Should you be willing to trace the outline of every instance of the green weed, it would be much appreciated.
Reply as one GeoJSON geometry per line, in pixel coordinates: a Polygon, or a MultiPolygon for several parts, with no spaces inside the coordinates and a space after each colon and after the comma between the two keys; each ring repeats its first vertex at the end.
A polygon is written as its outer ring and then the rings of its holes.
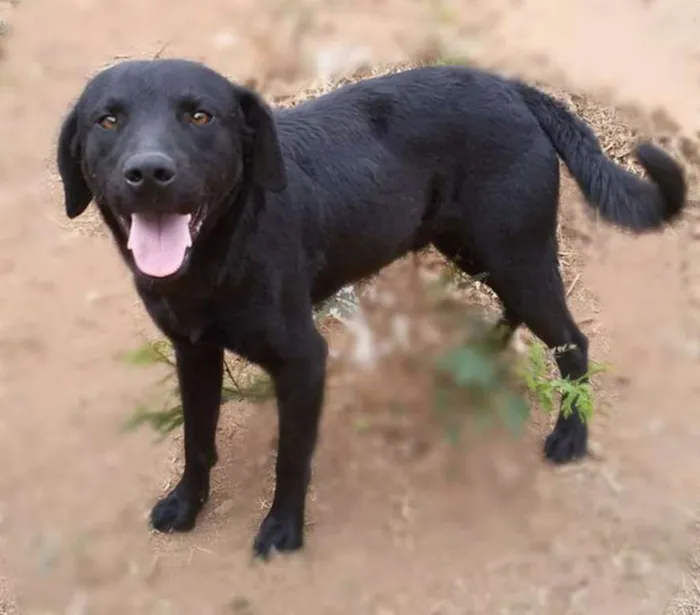
{"type": "Polygon", "coordinates": [[[594,413],[594,401],[589,377],[607,370],[606,366],[592,361],[587,376],[574,380],[552,376],[553,371],[548,349],[539,340],[530,344],[524,357],[514,359],[511,354],[500,350],[497,336],[490,332],[482,333],[475,340],[463,341],[439,357],[436,362],[437,385],[435,391],[435,407],[450,441],[457,442],[465,419],[471,419],[478,429],[484,429],[493,425],[495,420],[499,420],[515,435],[519,435],[530,416],[532,406],[537,406],[549,413],[555,410],[559,400],[565,417],[576,409],[584,421],[588,421],[594,413]]]}
{"type": "MultiPolygon", "coordinates": [[[[160,384],[171,383],[171,388],[163,401],[156,408],[146,405],[139,406],[124,423],[124,429],[131,430],[147,425],[163,438],[183,424],[182,406],[176,379],[174,353],[169,340],[159,339],[148,341],[123,357],[126,362],[135,366],[162,364],[168,366],[168,372],[160,384]]],[[[274,394],[274,387],[269,377],[259,370],[252,368],[244,370],[240,366],[235,370],[232,358],[226,357],[224,364],[224,379],[222,389],[222,404],[231,401],[244,401],[252,403],[261,403],[272,398],[274,394]],[[235,371],[240,373],[244,371],[248,372],[243,381],[241,376],[234,376],[235,371]]]]}

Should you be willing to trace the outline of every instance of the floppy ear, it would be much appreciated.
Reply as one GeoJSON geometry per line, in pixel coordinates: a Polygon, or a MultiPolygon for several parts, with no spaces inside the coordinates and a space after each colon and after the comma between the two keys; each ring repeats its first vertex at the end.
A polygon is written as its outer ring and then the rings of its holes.
{"type": "Polygon", "coordinates": [[[66,215],[72,219],[83,213],[92,199],[92,194],[84,178],[81,167],[81,155],[77,132],[78,125],[76,112],[74,108],[63,122],[58,141],[57,156],[57,165],[63,184],[66,215]]]}
{"type": "Polygon", "coordinates": [[[253,180],[261,187],[272,192],[279,192],[285,189],[287,182],[286,170],[278,139],[277,132],[271,110],[259,96],[250,90],[243,89],[240,99],[240,104],[249,133],[247,137],[249,141],[253,180]]]}

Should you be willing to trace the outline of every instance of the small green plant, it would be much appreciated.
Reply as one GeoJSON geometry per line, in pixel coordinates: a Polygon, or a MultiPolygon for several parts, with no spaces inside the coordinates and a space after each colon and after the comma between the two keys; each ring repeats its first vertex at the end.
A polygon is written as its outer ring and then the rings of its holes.
{"type": "Polygon", "coordinates": [[[436,411],[443,424],[449,440],[454,444],[458,443],[466,412],[478,427],[484,429],[491,425],[494,418],[499,418],[512,433],[519,434],[529,415],[529,407],[522,396],[513,385],[513,363],[502,350],[497,335],[483,323],[473,323],[468,327],[471,335],[438,357],[435,364],[437,380],[434,401],[436,411]]]}
{"type": "Polygon", "coordinates": [[[155,410],[147,406],[139,406],[125,422],[123,426],[125,430],[132,430],[144,426],[148,426],[159,435],[159,439],[163,439],[171,432],[180,426],[183,422],[182,406],[178,404],[155,410]]]}
{"type": "Polygon", "coordinates": [[[607,370],[605,365],[592,361],[587,374],[575,380],[559,377],[550,377],[550,366],[547,348],[540,342],[536,341],[529,345],[525,360],[521,362],[519,373],[528,393],[532,396],[535,402],[547,413],[554,411],[557,399],[561,397],[561,405],[564,416],[569,416],[575,407],[581,415],[582,419],[586,421],[590,419],[594,410],[592,390],[589,380],[592,376],[607,370]]]}
{"type": "Polygon", "coordinates": [[[563,412],[566,417],[576,409],[585,422],[592,417],[594,406],[590,377],[607,369],[604,365],[593,362],[587,375],[576,380],[553,376],[547,349],[541,342],[536,341],[530,344],[524,358],[514,360],[511,355],[500,350],[497,336],[482,331],[473,339],[461,342],[438,358],[436,362],[438,381],[435,393],[435,407],[443,423],[449,440],[454,443],[458,441],[464,418],[471,418],[479,429],[489,427],[497,418],[515,435],[519,435],[530,415],[530,405],[527,398],[547,412],[553,412],[560,398],[563,412]]]}
{"type": "Polygon", "coordinates": [[[127,352],[122,358],[127,363],[134,366],[149,365],[161,363],[174,367],[175,365],[171,345],[166,339],[158,340],[148,341],[132,351],[127,352]]]}
{"type": "MultiPolygon", "coordinates": [[[[145,425],[153,429],[162,439],[184,422],[178,386],[174,383],[176,372],[172,346],[166,339],[150,340],[123,357],[127,363],[137,366],[160,364],[167,365],[168,371],[160,384],[170,383],[174,385],[156,410],[146,405],[140,405],[124,423],[124,429],[131,430],[145,425]]],[[[235,377],[231,359],[226,358],[224,365],[225,372],[222,390],[222,403],[230,401],[247,401],[253,403],[261,403],[271,398],[274,393],[273,384],[267,375],[256,370],[250,370],[243,383],[240,377],[235,377]]]]}
{"type": "MultiPolygon", "coordinates": [[[[470,59],[463,55],[444,55],[434,61],[433,65],[438,66],[465,66],[470,64],[470,59]]],[[[449,21],[449,13],[444,13],[444,15],[449,21]]]]}

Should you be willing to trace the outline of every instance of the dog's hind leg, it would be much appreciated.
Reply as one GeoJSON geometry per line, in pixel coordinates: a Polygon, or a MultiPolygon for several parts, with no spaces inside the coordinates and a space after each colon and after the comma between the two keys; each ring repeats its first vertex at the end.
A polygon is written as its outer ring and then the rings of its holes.
{"type": "MultiPolygon", "coordinates": [[[[485,272],[472,260],[468,257],[466,252],[462,249],[463,243],[457,234],[445,233],[434,239],[433,244],[438,251],[466,274],[470,276],[475,276],[485,272]]],[[[522,319],[505,304],[504,311],[493,329],[493,335],[504,348],[507,346],[516,330],[522,323],[522,319]]],[[[488,276],[482,281],[490,287],[488,276]]]]}
{"type": "MultiPolygon", "coordinates": [[[[530,245],[526,248],[521,247],[516,254],[500,254],[498,260],[491,266],[490,284],[506,306],[506,312],[514,315],[517,321],[522,322],[553,351],[561,376],[568,379],[585,381],[588,373],[588,340],[577,326],[566,304],[564,287],[558,267],[556,242],[552,239],[544,245],[530,245]]],[[[564,463],[584,456],[587,449],[587,426],[575,404],[571,404],[571,412],[565,415],[562,405],[555,427],[544,444],[544,455],[554,463],[564,463]]]]}
{"type": "MultiPolygon", "coordinates": [[[[503,241],[499,251],[492,245],[482,253],[490,255],[489,263],[483,262],[474,254],[463,251],[457,234],[439,236],[434,242],[436,248],[468,274],[487,273],[484,282],[497,293],[504,306],[504,313],[495,327],[505,346],[519,325],[524,324],[553,351],[562,377],[574,380],[585,377],[588,371],[588,340],[576,325],[566,305],[564,286],[558,268],[556,244],[554,238],[545,243],[529,242],[524,245],[503,241]]],[[[565,416],[561,409],[554,429],[545,442],[543,454],[554,463],[564,463],[583,456],[587,448],[587,427],[574,403],[571,412],[565,416]]]]}

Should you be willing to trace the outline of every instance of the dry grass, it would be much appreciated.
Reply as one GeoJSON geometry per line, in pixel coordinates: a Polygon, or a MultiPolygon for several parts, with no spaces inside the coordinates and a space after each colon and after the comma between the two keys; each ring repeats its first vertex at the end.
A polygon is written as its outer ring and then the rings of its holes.
{"type": "Polygon", "coordinates": [[[669,615],[700,615],[700,576],[697,569],[693,571],[692,575],[685,583],[681,595],[673,601],[669,615]]]}
{"type": "Polygon", "coordinates": [[[11,26],[8,18],[10,10],[17,4],[18,0],[0,0],[0,59],[4,55],[5,49],[5,42],[7,37],[11,32],[11,26]]]}
{"type": "Polygon", "coordinates": [[[698,544],[695,551],[695,555],[691,564],[689,572],[683,582],[682,590],[672,599],[665,611],[665,615],[700,615],[700,544],[698,544]]]}
{"type": "Polygon", "coordinates": [[[7,579],[0,577],[0,615],[18,615],[19,611],[14,601],[9,597],[14,593],[9,590],[7,579]]]}

